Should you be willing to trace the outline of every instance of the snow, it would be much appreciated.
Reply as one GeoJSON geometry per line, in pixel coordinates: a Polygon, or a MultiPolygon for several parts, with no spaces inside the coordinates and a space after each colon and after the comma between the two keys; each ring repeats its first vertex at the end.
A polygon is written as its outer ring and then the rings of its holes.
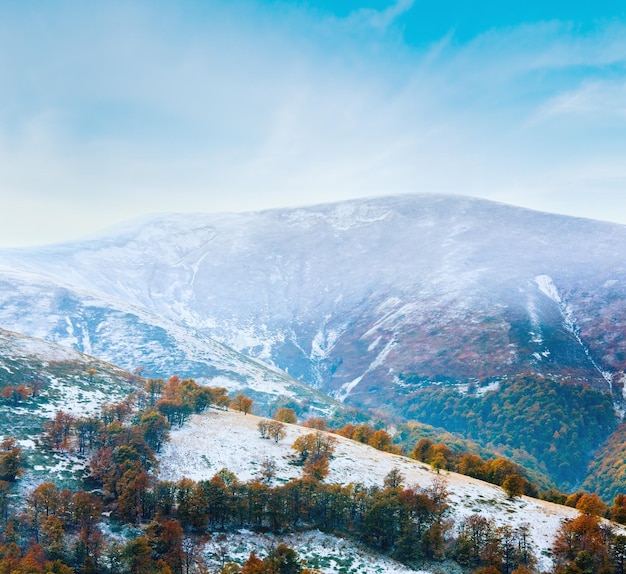
{"type": "MultiPolygon", "coordinates": [[[[477,396],[481,396],[489,392],[498,390],[500,386],[500,381],[493,381],[488,384],[483,386],[475,386],[474,394],[477,396]]],[[[470,384],[459,384],[455,386],[456,390],[462,394],[466,394],[469,392],[470,384]]]]}
{"type": "Polygon", "coordinates": [[[276,536],[269,534],[261,534],[245,530],[224,534],[212,539],[202,550],[209,564],[215,568],[221,567],[223,561],[243,563],[254,550],[262,559],[280,543],[285,543],[292,548],[311,565],[321,558],[326,565],[318,567],[322,572],[330,574],[340,572],[347,574],[430,574],[430,571],[409,569],[394,560],[378,555],[373,554],[351,541],[315,531],[276,536]]]}
{"type": "MultiPolygon", "coordinates": [[[[343,403],[349,396],[353,390],[362,380],[364,376],[385,364],[385,359],[391,350],[395,347],[396,343],[395,339],[392,339],[387,342],[382,350],[378,354],[370,364],[364,373],[352,381],[343,384],[337,393],[337,398],[343,403]]],[[[376,342],[378,343],[379,337],[376,342]]]]}
{"type": "MultiPolygon", "coordinates": [[[[311,350],[310,357],[314,360],[322,360],[327,358],[335,344],[339,339],[343,332],[343,329],[326,329],[325,326],[317,332],[313,338],[311,345],[311,350]]],[[[325,317],[325,322],[332,318],[330,314],[325,317]]]]}
{"type": "MultiPolygon", "coordinates": [[[[582,349],[586,357],[607,384],[610,390],[612,390],[612,383],[613,373],[605,369],[601,368],[591,355],[589,349],[582,340],[578,329],[576,325],[576,321],[572,307],[562,299],[554,282],[548,275],[538,275],[535,279],[540,291],[556,303],[560,311],[563,318],[563,325],[573,336],[582,349]]],[[[536,356],[537,360],[541,360],[541,356],[536,356]]]]}
{"type": "MultiPolygon", "coordinates": [[[[313,431],[296,425],[285,425],[286,437],[279,442],[261,438],[258,428],[259,417],[228,411],[213,411],[200,415],[195,415],[181,428],[172,431],[170,440],[159,455],[161,479],[176,481],[186,477],[196,480],[209,479],[223,467],[235,473],[240,480],[245,481],[261,477],[261,463],[267,459],[275,460],[277,471],[273,483],[279,484],[301,475],[301,468],[289,463],[295,458],[291,446],[297,437],[313,431]]],[[[554,536],[563,520],[578,516],[578,510],[527,497],[510,500],[500,488],[463,475],[442,471],[441,475],[447,480],[453,516],[458,523],[463,517],[479,513],[493,519],[497,525],[508,525],[514,528],[529,524],[531,538],[541,569],[550,569],[551,561],[548,555],[554,536]]],[[[385,477],[393,468],[399,469],[407,485],[428,488],[436,474],[427,465],[408,458],[379,451],[360,443],[333,435],[337,442],[326,482],[346,484],[356,482],[369,486],[382,485],[385,477]]]]}
{"type": "Polygon", "coordinates": [[[535,280],[541,292],[558,304],[560,305],[562,304],[562,300],[554,283],[551,277],[547,275],[538,275],[535,280]]]}
{"type": "MultiPolygon", "coordinates": [[[[14,358],[18,358],[36,357],[40,360],[51,362],[67,362],[72,361],[81,362],[85,362],[84,358],[81,354],[70,348],[49,343],[40,339],[28,337],[0,329],[0,346],[3,356],[14,358]]],[[[3,367],[7,370],[10,371],[7,367],[3,367]]]]}
{"type": "Polygon", "coordinates": [[[355,387],[360,383],[363,378],[363,375],[362,375],[349,382],[342,385],[337,394],[337,399],[342,402],[345,401],[355,387]]]}
{"type": "MultiPolygon", "coordinates": [[[[502,361],[501,350],[507,345],[508,309],[518,308],[528,296],[528,280],[533,277],[540,291],[559,306],[564,302],[558,288],[566,277],[579,275],[583,290],[591,280],[611,287],[621,280],[621,255],[626,249],[626,235],[622,227],[532,212],[469,198],[420,195],[362,199],[337,204],[239,214],[163,214],[143,218],[89,241],[43,248],[0,252],[0,279],[6,287],[0,291],[0,325],[30,335],[73,345],[130,369],[140,365],[163,377],[173,373],[177,364],[188,369],[183,375],[195,376],[209,364],[241,376],[235,360],[210,342],[217,341],[302,377],[308,384],[334,389],[360,379],[364,391],[374,383],[392,383],[392,373],[411,371],[414,361],[436,356],[437,348],[413,349],[414,335],[426,338],[430,331],[446,332],[446,340],[434,339],[437,346],[452,349],[474,339],[482,326],[476,318],[488,316],[501,328],[490,349],[472,349],[490,360],[502,361]],[[362,340],[366,356],[344,361],[331,375],[326,366],[347,358],[346,342],[362,340]],[[156,348],[141,336],[158,330],[161,336],[156,348]],[[393,351],[380,355],[380,346],[395,339],[393,351]],[[70,309],[62,308],[62,297],[71,299],[70,309]],[[574,248],[563,247],[564,234],[574,248]]],[[[533,350],[543,357],[542,333],[532,320],[533,350]]],[[[535,365],[530,353],[525,353],[526,367],[535,365]]],[[[259,379],[246,370],[243,378],[259,379]]]]}

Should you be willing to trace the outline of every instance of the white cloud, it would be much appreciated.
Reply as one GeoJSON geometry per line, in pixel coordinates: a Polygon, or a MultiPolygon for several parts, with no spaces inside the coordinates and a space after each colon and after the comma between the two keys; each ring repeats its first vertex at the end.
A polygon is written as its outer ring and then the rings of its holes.
{"type": "Polygon", "coordinates": [[[592,81],[585,81],[579,86],[572,90],[557,95],[546,102],[537,112],[535,121],[544,121],[565,116],[581,116],[595,120],[612,118],[626,120],[626,82],[621,79],[617,81],[606,80],[592,81]]]}
{"type": "Polygon", "coordinates": [[[140,4],[115,4],[115,10],[43,14],[41,27],[29,21],[5,19],[5,50],[0,51],[0,166],[0,244],[13,242],[35,220],[29,238],[64,238],[146,211],[208,211],[254,209],[341,199],[372,194],[412,192],[466,193],[545,209],[562,204],[563,190],[577,190],[567,209],[587,213],[585,197],[614,218],[615,191],[623,188],[624,127],[621,123],[598,121],[611,113],[620,118],[624,111],[626,46],[625,27],[613,23],[583,38],[558,22],[493,31],[461,46],[448,39],[419,52],[398,43],[397,31],[384,33],[413,3],[399,0],[381,12],[359,13],[341,22],[304,11],[272,12],[273,8],[211,7],[195,19],[171,7],[158,12],[140,4]],[[566,121],[584,115],[587,121],[566,121]]]}
{"type": "Polygon", "coordinates": [[[390,26],[401,16],[410,10],[413,6],[415,0],[396,0],[396,2],[381,10],[369,9],[361,9],[356,11],[350,15],[349,20],[354,23],[365,24],[372,27],[385,30],[390,26]]]}

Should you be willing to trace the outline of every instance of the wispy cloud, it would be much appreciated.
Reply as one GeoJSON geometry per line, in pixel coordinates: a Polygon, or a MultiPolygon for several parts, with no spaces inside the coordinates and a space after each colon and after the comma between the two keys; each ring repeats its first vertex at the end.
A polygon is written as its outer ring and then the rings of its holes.
{"type": "Polygon", "coordinates": [[[349,20],[355,23],[365,24],[375,28],[385,30],[397,20],[401,16],[410,10],[414,4],[414,0],[396,0],[396,2],[381,10],[365,8],[356,11],[350,15],[349,20]]]}
{"type": "MultiPolygon", "coordinates": [[[[624,122],[626,118],[626,81],[620,79],[615,81],[609,80],[583,81],[583,83],[572,90],[561,93],[550,99],[540,107],[534,119],[538,121],[546,121],[568,117],[582,118],[595,122],[613,119],[624,122]]],[[[626,122],[623,126],[626,130],[626,122]]]]}
{"type": "Polygon", "coordinates": [[[623,124],[600,120],[608,116],[623,117],[625,96],[626,27],[611,22],[585,35],[557,22],[492,31],[466,43],[453,42],[452,34],[424,50],[400,43],[403,17],[414,3],[400,0],[379,11],[361,11],[341,20],[309,10],[246,2],[191,4],[195,13],[163,2],[156,11],[149,3],[112,2],[98,10],[67,2],[61,11],[44,5],[35,20],[30,12],[0,8],[0,181],[0,197],[5,207],[0,213],[0,243],[41,232],[72,234],[146,211],[237,210],[340,199],[371,194],[410,192],[464,193],[551,209],[550,194],[565,188],[583,195],[617,191],[622,180],[626,141],[623,124]],[[564,121],[574,116],[588,121],[564,121]]]}

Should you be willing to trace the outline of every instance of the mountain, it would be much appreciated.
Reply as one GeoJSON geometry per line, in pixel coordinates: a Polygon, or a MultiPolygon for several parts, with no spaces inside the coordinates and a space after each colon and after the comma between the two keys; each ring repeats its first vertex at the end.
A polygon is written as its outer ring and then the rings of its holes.
{"type": "Polygon", "coordinates": [[[66,280],[26,271],[0,270],[0,325],[11,330],[64,345],[119,365],[127,370],[151,376],[167,377],[177,374],[209,382],[214,386],[227,386],[231,391],[243,390],[256,399],[258,412],[266,412],[270,402],[297,397],[309,407],[327,415],[339,406],[332,400],[275,368],[230,349],[202,333],[144,307],[100,292],[70,285],[66,280]]]}
{"type": "MultiPolygon", "coordinates": [[[[527,371],[554,374],[587,381],[604,390],[622,376],[626,363],[624,296],[626,230],[624,226],[535,212],[476,199],[445,196],[402,196],[243,214],[154,216],[95,240],[38,249],[3,251],[0,260],[5,269],[38,274],[25,282],[32,287],[45,279],[55,282],[59,306],[72,321],[85,310],[72,308],[72,292],[96,293],[184,327],[207,335],[233,348],[272,363],[300,379],[344,399],[366,404],[378,384],[402,393],[408,384],[398,377],[410,374],[422,380],[480,380],[527,371]]],[[[14,295],[16,278],[3,273],[5,292],[1,322],[8,324],[25,320],[18,306],[29,294],[14,295]]],[[[54,334],[86,350],[91,341],[75,324],[53,326],[54,334]]],[[[143,363],[163,367],[148,353],[143,363]]],[[[31,329],[45,330],[38,319],[32,319],[31,329]]]]}
{"type": "MultiPolygon", "coordinates": [[[[366,199],[327,205],[239,214],[150,216],[84,242],[0,252],[0,326],[70,345],[131,369],[140,365],[148,376],[178,374],[214,381],[233,379],[260,391],[273,385],[276,398],[301,381],[348,404],[371,409],[390,418],[408,418],[431,385],[490,398],[504,382],[521,376],[561,385],[588,386],[596,393],[611,393],[614,401],[622,401],[626,360],[626,266],[626,226],[542,213],[466,197],[416,195],[366,199]]],[[[563,424],[581,408],[575,400],[566,408],[544,424],[547,436],[560,436],[563,424]]],[[[603,420],[602,432],[582,452],[586,462],[615,426],[615,421],[603,420]]],[[[585,462],[559,482],[573,484],[583,479],[585,462]]],[[[512,451],[532,450],[529,445],[511,444],[512,451]]],[[[603,408],[597,395],[584,395],[596,405],[603,408]]],[[[589,431],[587,421],[573,434],[589,431]]],[[[546,462],[533,453],[539,467],[546,462]]],[[[428,421],[443,427],[442,420],[428,421]]]]}

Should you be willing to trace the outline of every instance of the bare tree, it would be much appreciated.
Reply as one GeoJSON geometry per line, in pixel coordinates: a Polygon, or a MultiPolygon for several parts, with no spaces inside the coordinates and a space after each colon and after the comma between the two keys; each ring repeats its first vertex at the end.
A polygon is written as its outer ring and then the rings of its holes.
{"type": "Polygon", "coordinates": [[[274,439],[275,442],[278,442],[287,435],[285,429],[284,424],[278,421],[271,421],[268,425],[268,433],[270,438],[274,439]]]}

